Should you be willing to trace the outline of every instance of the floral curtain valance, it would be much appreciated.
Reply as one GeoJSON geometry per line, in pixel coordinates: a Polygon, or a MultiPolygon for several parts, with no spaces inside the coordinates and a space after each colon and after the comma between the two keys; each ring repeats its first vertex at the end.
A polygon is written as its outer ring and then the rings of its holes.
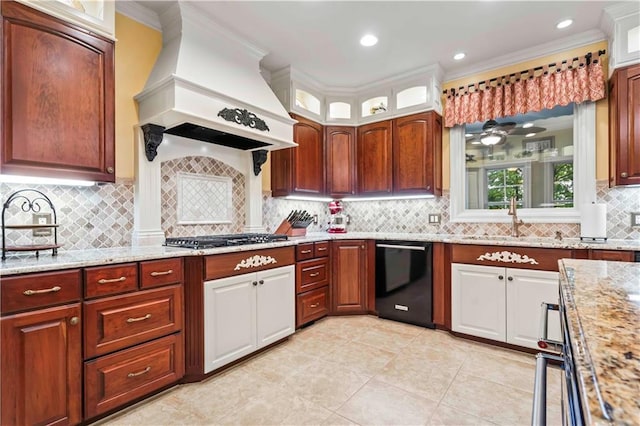
{"type": "Polygon", "coordinates": [[[581,57],[532,69],[459,88],[445,91],[446,99],[444,115],[445,127],[477,122],[552,108],[558,105],[564,106],[572,102],[579,103],[586,101],[595,101],[605,97],[605,78],[600,57],[606,51],[598,51],[598,59],[592,59],[593,54],[589,53],[581,57]]]}

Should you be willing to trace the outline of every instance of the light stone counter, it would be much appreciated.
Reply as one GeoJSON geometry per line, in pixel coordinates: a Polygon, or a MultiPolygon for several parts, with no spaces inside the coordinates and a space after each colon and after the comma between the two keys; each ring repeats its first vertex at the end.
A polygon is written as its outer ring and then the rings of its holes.
{"type": "Polygon", "coordinates": [[[81,250],[68,250],[60,249],[57,256],[51,256],[50,251],[41,251],[39,259],[32,253],[8,253],[6,260],[0,263],[0,276],[91,266],[174,257],[208,255],[295,245],[302,243],[333,239],[360,239],[403,240],[504,246],[581,249],[640,250],[640,241],[626,240],[610,240],[606,243],[583,243],[578,239],[569,239],[559,240],[547,238],[517,238],[501,236],[473,236],[441,234],[363,232],[340,234],[311,233],[304,237],[292,237],[287,241],[271,243],[197,250],[159,246],[147,247],[127,247],[81,250]]]}
{"type": "Polygon", "coordinates": [[[565,259],[560,260],[561,292],[566,313],[577,378],[583,403],[583,415],[587,424],[606,424],[610,422],[603,413],[607,413],[613,423],[623,425],[640,425],[640,263],[614,262],[565,259]]]}

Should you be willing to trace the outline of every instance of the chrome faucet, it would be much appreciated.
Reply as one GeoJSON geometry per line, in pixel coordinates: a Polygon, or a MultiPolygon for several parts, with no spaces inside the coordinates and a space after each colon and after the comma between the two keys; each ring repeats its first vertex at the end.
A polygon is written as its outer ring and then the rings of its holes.
{"type": "Polygon", "coordinates": [[[512,222],[511,237],[520,237],[519,226],[525,223],[517,217],[517,205],[516,198],[513,196],[510,200],[508,214],[512,216],[512,222]]]}

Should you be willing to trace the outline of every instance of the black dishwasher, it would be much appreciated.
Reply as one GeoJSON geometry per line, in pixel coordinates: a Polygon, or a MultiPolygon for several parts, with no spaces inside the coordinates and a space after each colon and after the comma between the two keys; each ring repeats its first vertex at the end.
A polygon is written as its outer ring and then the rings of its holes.
{"type": "Polygon", "coordinates": [[[386,240],[376,242],[376,308],[379,317],[413,324],[431,328],[436,328],[433,323],[432,280],[432,244],[426,242],[386,240]]]}

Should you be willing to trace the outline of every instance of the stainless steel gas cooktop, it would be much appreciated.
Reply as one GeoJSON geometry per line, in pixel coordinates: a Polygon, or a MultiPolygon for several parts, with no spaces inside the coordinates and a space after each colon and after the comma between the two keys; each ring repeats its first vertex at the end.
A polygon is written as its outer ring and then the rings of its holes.
{"type": "Polygon", "coordinates": [[[283,241],[288,239],[287,235],[281,234],[251,233],[245,233],[241,234],[234,234],[212,235],[189,237],[176,237],[166,238],[164,246],[179,247],[195,249],[202,249],[229,246],[233,246],[265,243],[277,241],[283,241]]]}

